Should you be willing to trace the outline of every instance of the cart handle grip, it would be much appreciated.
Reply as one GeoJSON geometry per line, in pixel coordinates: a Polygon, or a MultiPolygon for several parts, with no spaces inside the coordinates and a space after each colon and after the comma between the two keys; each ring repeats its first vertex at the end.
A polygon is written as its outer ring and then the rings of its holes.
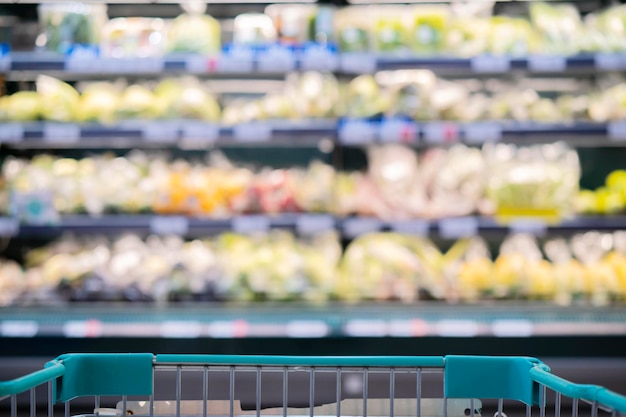
{"type": "Polygon", "coordinates": [[[359,367],[412,367],[416,366],[423,367],[443,367],[445,363],[443,356],[322,356],[291,356],[269,355],[221,355],[201,354],[195,355],[157,354],[155,364],[166,364],[170,363],[183,364],[241,365],[270,366],[311,366],[348,367],[352,366],[359,367]]]}
{"type": "Polygon", "coordinates": [[[42,384],[53,380],[62,376],[65,374],[65,367],[62,363],[56,362],[52,362],[45,368],[34,372],[25,376],[8,381],[0,382],[0,398],[25,392],[42,384]]]}
{"type": "Polygon", "coordinates": [[[568,381],[549,372],[549,368],[540,365],[534,367],[529,370],[530,377],[536,382],[564,395],[576,399],[580,399],[598,403],[618,411],[622,413],[626,413],[626,397],[613,392],[601,386],[586,384],[578,384],[568,381]]]}

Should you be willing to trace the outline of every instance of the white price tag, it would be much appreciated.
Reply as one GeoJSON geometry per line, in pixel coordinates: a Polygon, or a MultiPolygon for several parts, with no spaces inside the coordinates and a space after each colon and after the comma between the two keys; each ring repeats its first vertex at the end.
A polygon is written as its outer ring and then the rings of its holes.
{"type": "Polygon", "coordinates": [[[395,119],[386,119],[388,120],[383,120],[380,126],[379,135],[381,142],[392,143],[414,143],[417,141],[418,127],[415,123],[403,120],[395,119]]]}
{"type": "Polygon", "coordinates": [[[215,57],[211,57],[203,55],[198,55],[196,54],[188,56],[185,60],[185,66],[188,72],[193,73],[202,73],[215,72],[218,65],[218,61],[215,57]]]}
{"type": "Polygon", "coordinates": [[[270,220],[267,216],[263,215],[250,215],[246,216],[237,216],[232,219],[232,228],[234,232],[239,233],[245,234],[256,233],[263,233],[267,232],[270,228],[270,220]]]}
{"type": "Polygon", "coordinates": [[[146,74],[159,73],[163,72],[164,68],[164,59],[157,57],[150,57],[148,58],[127,58],[119,59],[118,68],[122,69],[124,73],[135,73],[146,74]]]}
{"type": "Polygon", "coordinates": [[[390,223],[391,229],[395,232],[420,236],[425,236],[429,234],[430,227],[430,223],[425,220],[414,219],[416,220],[399,221],[390,223]]]}
{"type": "Polygon", "coordinates": [[[248,323],[242,320],[236,321],[217,321],[213,322],[208,326],[208,330],[210,337],[217,338],[235,338],[246,337],[248,333],[248,323]]]}
{"type": "Polygon", "coordinates": [[[471,63],[472,70],[477,73],[496,73],[509,72],[511,64],[509,58],[505,56],[493,55],[479,55],[472,58],[471,63]]]}
{"type": "Polygon", "coordinates": [[[328,336],[330,333],[330,328],[326,323],[320,320],[297,320],[288,322],[286,326],[286,333],[287,337],[296,338],[322,338],[328,336]]]}
{"type": "Polygon", "coordinates": [[[182,126],[182,139],[195,143],[214,143],[219,139],[220,131],[219,125],[209,123],[194,121],[186,121],[182,126]]]}
{"type": "Polygon", "coordinates": [[[161,324],[160,331],[161,336],[165,338],[197,338],[201,336],[203,327],[201,323],[196,321],[167,321],[161,324]]]}
{"type": "Polygon", "coordinates": [[[21,141],[24,137],[24,129],[21,123],[0,123],[0,143],[16,143],[21,141]]]}
{"type": "Polygon", "coordinates": [[[347,322],[344,328],[344,332],[347,336],[356,337],[383,337],[387,336],[387,323],[383,320],[354,319],[347,322]]]}
{"type": "Polygon", "coordinates": [[[10,54],[6,54],[8,55],[4,55],[0,56],[0,72],[6,72],[11,70],[12,64],[12,59],[10,54]]]}
{"type": "Polygon", "coordinates": [[[531,234],[537,236],[544,236],[547,232],[547,227],[546,223],[540,220],[536,219],[515,219],[509,224],[509,228],[511,232],[516,233],[522,233],[531,234]]]}
{"type": "Polygon", "coordinates": [[[63,336],[70,338],[76,338],[99,337],[102,335],[102,323],[97,320],[83,320],[81,321],[70,321],[66,322],[63,326],[63,336]]]}
{"type": "Polygon", "coordinates": [[[341,127],[339,133],[339,139],[342,144],[350,145],[363,144],[370,144],[374,142],[377,135],[375,125],[367,121],[361,120],[347,120],[341,127]]]}
{"type": "Polygon", "coordinates": [[[562,72],[566,70],[567,66],[567,61],[564,56],[552,55],[532,55],[528,57],[528,67],[530,71],[537,72],[562,72]]]}
{"type": "MultiPolygon", "coordinates": [[[[67,72],[82,73],[93,73],[101,71],[105,68],[102,64],[102,59],[95,58],[92,60],[87,60],[70,58],[66,61],[65,66],[67,72]]],[[[115,66],[111,65],[109,72],[113,72],[115,66]]]]}
{"type": "Polygon", "coordinates": [[[186,236],[189,231],[189,223],[187,217],[177,216],[155,216],[150,219],[150,232],[157,235],[167,235],[186,236]]]}
{"type": "Polygon", "coordinates": [[[442,320],[436,323],[436,334],[443,337],[476,337],[479,333],[479,327],[478,323],[472,320],[442,320]]]}
{"type": "Polygon", "coordinates": [[[259,53],[257,57],[259,71],[266,72],[286,72],[293,71],[296,65],[294,54],[289,49],[278,46],[269,48],[265,51],[259,53]]]}
{"type": "Polygon", "coordinates": [[[318,233],[327,231],[335,229],[335,222],[333,217],[329,215],[324,215],[304,214],[299,216],[296,221],[296,229],[299,234],[306,235],[312,235],[318,233]]]}
{"type": "Polygon", "coordinates": [[[495,320],[492,324],[492,331],[495,337],[531,337],[533,334],[533,324],[531,321],[522,319],[511,319],[509,320],[495,320]]]}
{"type": "Polygon", "coordinates": [[[65,70],[69,72],[81,72],[90,73],[100,71],[102,71],[102,60],[100,59],[95,51],[88,49],[84,49],[74,53],[66,58],[65,63],[65,70]]]}
{"type": "Polygon", "coordinates": [[[0,217],[0,237],[11,237],[19,235],[19,223],[18,219],[9,217],[0,217]]]}
{"type": "Polygon", "coordinates": [[[154,122],[148,122],[142,126],[142,136],[144,140],[148,142],[167,143],[174,143],[177,141],[179,134],[179,124],[175,122],[160,122],[156,121],[154,122]]]}
{"type": "Polygon", "coordinates": [[[99,71],[103,73],[118,73],[125,72],[127,68],[126,67],[126,60],[121,59],[107,58],[101,58],[94,61],[94,64],[98,65],[99,71]]]}
{"type": "Polygon", "coordinates": [[[608,53],[599,53],[595,55],[595,65],[597,69],[608,71],[613,71],[620,70],[626,68],[626,54],[608,53]]]}
{"type": "Polygon", "coordinates": [[[424,124],[423,129],[422,127],[425,142],[432,144],[444,144],[457,142],[459,135],[459,129],[457,125],[453,123],[439,122],[431,122],[424,124]]]}
{"type": "Polygon", "coordinates": [[[377,68],[377,61],[375,55],[368,53],[358,53],[342,53],[340,56],[340,69],[346,73],[365,74],[374,73],[377,68]]]}
{"type": "Polygon", "coordinates": [[[248,73],[253,71],[253,55],[251,51],[243,50],[221,55],[217,61],[217,71],[224,73],[248,73]]]}
{"type": "Polygon", "coordinates": [[[442,238],[451,239],[470,237],[476,236],[478,233],[478,220],[473,217],[461,217],[455,218],[443,219],[439,221],[439,233],[442,238]]]}
{"type": "Polygon", "coordinates": [[[619,121],[613,122],[608,123],[607,128],[607,134],[610,140],[618,141],[622,141],[626,140],[626,121],[619,121]]]}
{"type": "Polygon", "coordinates": [[[408,320],[396,319],[398,320],[391,320],[388,324],[388,332],[389,336],[396,337],[407,337],[426,336],[429,332],[429,324],[425,321],[420,319],[416,319],[408,320]]]}
{"type": "Polygon", "coordinates": [[[305,50],[301,57],[301,69],[307,71],[315,71],[328,72],[335,71],[337,68],[339,63],[339,59],[337,54],[326,48],[322,47],[312,47],[305,50]]]}
{"type": "Polygon", "coordinates": [[[7,320],[0,323],[0,336],[5,337],[19,337],[28,338],[36,336],[38,332],[39,328],[38,323],[34,321],[28,320],[7,320]]]}
{"type": "Polygon", "coordinates": [[[260,122],[253,122],[251,123],[246,123],[238,125],[233,128],[233,135],[235,140],[241,142],[266,142],[270,140],[272,136],[272,129],[269,124],[260,122]]]}
{"type": "Polygon", "coordinates": [[[343,224],[343,229],[344,233],[347,237],[352,238],[368,233],[377,232],[381,230],[383,225],[381,221],[377,219],[371,218],[360,218],[356,218],[346,219],[343,224]]]}
{"type": "Polygon", "coordinates": [[[480,144],[490,142],[496,142],[501,140],[502,136],[502,129],[499,124],[491,122],[477,122],[468,124],[464,127],[465,141],[469,144],[480,144]]]}
{"type": "Polygon", "coordinates": [[[45,123],[43,133],[43,141],[63,144],[76,142],[80,139],[81,131],[79,125],[68,123],[45,123]]]}

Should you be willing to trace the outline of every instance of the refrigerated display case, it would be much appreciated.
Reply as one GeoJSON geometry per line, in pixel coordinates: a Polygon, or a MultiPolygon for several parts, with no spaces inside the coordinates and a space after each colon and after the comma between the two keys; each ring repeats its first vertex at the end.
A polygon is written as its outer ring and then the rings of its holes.
{"type": "Polygon", "coordinates": [[[324,354],[439,354],[443,352],[623,358],[626,339],[626,284],[623,233],[626,228],[622,141],[626,140],[624,8],[595,2],[572,2],[565,13],[551,3],[501,2],[474,10],[455,4],[436,7],[332,4],[209,4],[204,11],[184,10],[174,3],[108,4],[108,23],[99,15],[74,21],[72,12],[46,22],[47,34],[71,24],[75,34],[102,26],[100,40],[51,51],[37,28],[38,8],[34,3],[4,5],[2,10],[21,19],[13,29],[23,38],[0,48],[0,65],[5,93],[0,99],[0,142],[4,172],[0,184],[0,234],[3,238],[0,266],[0,355],[51,356],[63,351],[159,350],[180,353],[207,352],[324,354]],[[185,21],[206,33],[198,44],[178,35],[185,21]],[[33,38],[25,49],[25,32],[33,38]]]}

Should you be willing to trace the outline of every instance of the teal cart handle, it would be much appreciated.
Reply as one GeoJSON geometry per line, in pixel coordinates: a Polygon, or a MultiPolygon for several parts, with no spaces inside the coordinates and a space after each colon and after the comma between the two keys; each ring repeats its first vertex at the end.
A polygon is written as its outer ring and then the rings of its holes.
{"type": "Polygon", "coordinates": [[[571,398],[585,400],[592,402],[596,402],[616,410],[622,413],[626,413],[626,397],[613,392],[601,386],[584,384],[576,384],[559,377],[549,372],[549,368],[542,366],[537,366],[530,369],[529,373],[532,380],[566,396],[571,398]]]}
{"type": "Polygon", "coordinates": [[[362,367],[444,367],[444,358],[440,356],[325,356],[289,356],[267,355],[191,355],[161,354],[156,356],[155,364],[200,364],[223,365],[295,366],[362,367]]]}
{"type": "Polygon", "coordinates": [[[50,362],[46,368],[37,371],[30,374],[10,381],[0,382],[0,398],[21,393],[29,390],[47,382],[63,376],[65,372],[65,366],[58,362],[50,362]]]}

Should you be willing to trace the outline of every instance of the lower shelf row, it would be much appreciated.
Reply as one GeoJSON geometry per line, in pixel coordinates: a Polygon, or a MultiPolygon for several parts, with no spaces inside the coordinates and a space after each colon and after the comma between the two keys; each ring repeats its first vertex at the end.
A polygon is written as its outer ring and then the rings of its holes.
{"type": "Polygon", "coordinates": [[[591,306],[622,305],[626,300],[626,232],[603,233],[592,232],[576,235],[568,240],[561,238],[539,241],[531,235],[522,233],[512,234],[496,249],[480,237],[462,238],[443,250],[427,238],[390,232],[366,234],[354,240],[344,249],[335,232],[326,232],[299,239],[286,231],[273,231],[268,234],[248,235],[226,233],[211,238],[186,241],[179,237],[150,235],[145,240],[133,234],[114,239],[94,236],[76,238],[66,237],[46,246],[27,250],[21,264],[7,259],[0,264],[0,304],[14,305],[72,301],[116,301],[165,303],[173,301],[270,302],[304,302],[315,305],[331,302],[353,303],[370,301],[404,303],[413,303],[419,300],[444,300],[450,303],[473,303],[483,300],[542,300],[551,304],[566,305],[580,303],[591,306]]]}
{"type": "MultiPolygon", "coordinates": [[[[403,338],[426,337],[485,337],[520,338],[554,336],[621,336],[626,334],[626,309],[589,310],[584,308],[548,309],[532,304],[521,308],[515,305],[477,306],[471,309],[452,309],[448,306],[423,306],[408,310],[404,308],[387,308],[374,306],[355,308],[349,311],[330,308],[312,309],[301,306],[282,308],[211,308],[202,310],[193,308],[177,309],[157,309],[144,306],[122,314],[107,313],[104,308],[60,308],[0,309],[0,338],[66,337],[71,338],[168,338],[188,339],[203,338],[225,339],[248,338],[279,338],[386,337],[403,338]]],[[[107,305],[108,310],[116,311],[114,305],[107,305]]]]}

